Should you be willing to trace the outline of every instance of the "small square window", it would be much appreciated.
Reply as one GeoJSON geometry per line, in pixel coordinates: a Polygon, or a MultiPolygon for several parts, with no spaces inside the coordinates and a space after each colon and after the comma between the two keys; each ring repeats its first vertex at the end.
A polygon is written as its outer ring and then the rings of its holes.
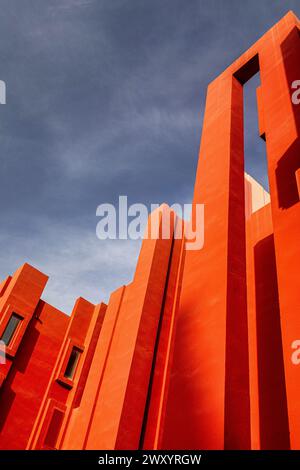
{"type": "Polygon", "coordinates": [[[64,373],[64,377],[70,380],[72,380],[74,377],[79,360],[81,352],[81,350],[75,347],[73,347],[64,373]]]}
{"type": "Polygon", "coordinates": [[[0,339],[3,341],[6,346],[9,346],[19,325],[23,319],[23,318],[18,315],[14,313],[13,313],[10,318],[8,323],[0,339]]]}

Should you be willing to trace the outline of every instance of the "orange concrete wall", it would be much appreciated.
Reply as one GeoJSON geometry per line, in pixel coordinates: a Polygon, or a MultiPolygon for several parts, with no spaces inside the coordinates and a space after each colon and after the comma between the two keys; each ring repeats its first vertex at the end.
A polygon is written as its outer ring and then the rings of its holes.
{"type": "Polygon", "coordinates": [[[39,411],[44,393],[58,354],[69,319],[66,315],[44,302],[40,301],[35,312],[35,316],[31,321],[13,363],[13,367],[9,373],[0,391],[0,449],[25,449],[36,418],[39,411]]]}
{"type": "Polygon", "coordinates": [[[252,215],[247,224],[247,271],[248,305],[249,347],[250,369],[251,428],[251,439],[252,449],[289,449],[290,444],[289,437],[289,427],[287,409],[286,387],[284,371],[278,288],[273,229],[270,204],[252,215]]]}
{"type": "Polygon", "coordinates": [[[16,355],[39,300],[48,279],[44,274],[27,264],[23,264],[12,277],[8,277],[1,285],[0,308],[0,339],[5,330],[12,314],[14,313],[23,318],[18,328],[9,345],[6,349],[6,364],[1,364],[0,371],[0,388],[6,378],[13,364],[16,355]]]}
{"type": "Polygon", "coordinates": [[[162,444],[163,432],[169,386],[170,382],[170,371],[173,360],[176,325],[176,314],[178,307],[182,282],[183,262],[185,254],[184,245],[184,240],[179,238],[173,241],[169,270],[165,290],[162,313],[159,326],[155,355],[152,367],[151,377],[148,395],[147,407],[145,411],[145,420],[140,445],[145,449],[160,449],[162,444]]]}
{"type": "Polygon", "coordinates": [[[226,447],[247,448],[250,444],[248,366],[246,292],[245,212],[244,191],[242,86],[231,74],[222,77],[209,85],[195,188],[194,203],[205,203],[205,241],[203,250],[186,252],[181,295],[178,313],[174,357],[164,435],[162,446],[168,448],[222,448],[226,447]]]}
{"type": "MultiPolygon", "coordinates": [[[[299,254],[300,250],[299,197],[296,175],[299,168],[299,107],[292,105],[290,85],[300,75],[299,60],[300,45],[298,20],[291,12],[286,16],[215,80],[209,85],[195,188],[194,202],[205,203],[205,246],[200,253],[186,252],[182,290],[178,313],[178,323],[171,381],[164,433],[163,446],[179,448],[246,448],[250,447],[247,325],[244,209],[244,190],[242,186],[243,152],[242,85],[260,69],[262,85],[259,90],[260,133],[266,138],[274,231],[275,254],[273,260],[271,242],[267,250],[273,271],[277,265],[278,276],[273,275],[272,283],[278,282],[281,327],[283,342],[289,422],[292,448],[299,447],[300,430],[299,373],[291,361],[291,341],[299,336],[300,317],[299,254]]],[[[284,431],[282,436],[272,445],[288,445],[284,431]]],[[[263,445],[270,445],[270,434],[263,445]]]]}
{"type": "Polygon", "coordinates": [[[94,355],[92,359],[84,390],[82,396],[80,406],[72,410],[68,427],[65,432],[64,438],[61,444],[61,449],[83,449],[90,430],[95,409],[101,386],[106,365],[110,351],[112,336],[115,329],[116,323],[119,313],[121,303],[125,288],[121,287],[111,295],[104,318],[100,335],[96,346],[94,355]]]}
{"type": "Polygon", "coordinates": [[[45,443],[45,438],[49,433],[53,433],[56,437],[50,440],[56,441],[52,448],[56,448],[56,442],[62,429],[63,421],[68,419],[68,412],[75,398],[76,393],[82,374],[87,374],[84,369],[85,359],[91,349],[89,347],[92,340],[95,329],[100,333],[97,323],[100,314],[102,319],[106,308],[99,306],[96,310],[94,305],[81,298],[76,301],[70,320],[68,328],[66,332],[59,351],[40,407],[39,414],[35,422],[27,448],[32,449],[49,448],[49,444],[45,443]],[[75,374],[74,379],[70,380],[63,376],[73,346],[80,348],[82,352],[75,374]],[[54,410],[60,410],[62,414],[62,421],[60,425],[51,429],[52,424],[51,422],[54,410]]]}
{"type": "MultiPolygon", "coordinates": [[[[66,435],[62,448],[76,448],[95,449],[99,448],[110,449],[116,448],[134,449],[139,447],[143,426],[158,330],[164,300],[165,284],[167,279],[173,239],[159,239],[155,240],[151,239],[144,240],[133,281],[130,285],[120,289],[113,294],[110,299],[82,400],[82,409],[75,410],[70,422],[70,428],[66,435]]],[[[168,207],[164,206],[160,209],[165,213],[170,213],[168,207]]]]}
{"type": "Polygon", "coordinates": [[[296,172],[300,167],[300,107],[292,104],[291,97],[291,83],[300,76],[300,65],[299,61],[300,49],[299,24],[291,14],[275,28],[273,41],[269,41],[260,53],[261,67],[262,97],[263,103],[271,199],[276,261],[278,276],[278,285],[283,343],[284,363],[286,378],[286,385],[291,443],[293,449],[300,449],[300,401],[299,397],[300,375],[298,368],[291,362],[291,345],[294,340],[300,338],[300,278],[299,274],[300,256],[300,211],[299,194],[297,189],[296,172]]]}

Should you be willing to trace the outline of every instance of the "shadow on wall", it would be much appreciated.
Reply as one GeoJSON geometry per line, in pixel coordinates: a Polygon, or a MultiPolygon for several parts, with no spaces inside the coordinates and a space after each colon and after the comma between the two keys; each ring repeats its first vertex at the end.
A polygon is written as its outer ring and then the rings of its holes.
{"type": "MultiPolygon", "coordinates": [[[[289,148],[279,161],[276,170],[276,178],[278,191],[279,207],[283,209],[287,209],[295,204],[299,201],[299,195],[295,171],[300,169],[300,139],[298,137],[289,148]]],[[[295,27],[283,42],[281,48],[284,59],[284,65],[289,88],[294,80],[300,80],[300,66],[299,62],[300,44],[300,33],[297,27],[295,27]],[[298,42],[298,48],[295,47],[295,42],[298,42]]],[[[291,104],[293,110],[294,118],[298,136],[300,133],[300,105],[293,105],[291,104]]]]}
{"type": "Polygon", "coordinates": [[[272,449],[290,449],[288,419],[282,344],[276,267],[274,241],[274,236],[270,235],[258,243],[254,249],[255,275],[256,309],[257,335],[258,377],[259,391],[259,409],[261,449],[265,450],[272,449]]]}

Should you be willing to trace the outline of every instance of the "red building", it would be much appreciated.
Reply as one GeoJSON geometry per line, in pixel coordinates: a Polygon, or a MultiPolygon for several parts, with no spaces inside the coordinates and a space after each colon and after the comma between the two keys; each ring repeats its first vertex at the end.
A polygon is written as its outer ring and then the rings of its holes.
{"type": "MultiPolygon", "coordinates": [[[[40,299],[48,277],[27,263],[0,285],[0,337],[6,345],[6,363],[0,365],[0,449],[17,449],[300,449],[300,353],[297,361],[297,347],[300,335],[300,106],[292,102],[292,83],[300,78],[300,24],[291,11],[209,85],[193,202],[205,204],[205,242],[202,250],[186,250],[184,239],[144,239],[133,281],[112,293],[108,304],[93,305],[82,298],[78,299],[70,317],[40,299]],[[258,71],[262,84],[257,90],[260,136],[265,139],[271,200],[258,184],[244,174],[243,127],[243,85],[258,71]]],[[[160,215],[170,212],[168,206],[162,206],[160,215]]]]}

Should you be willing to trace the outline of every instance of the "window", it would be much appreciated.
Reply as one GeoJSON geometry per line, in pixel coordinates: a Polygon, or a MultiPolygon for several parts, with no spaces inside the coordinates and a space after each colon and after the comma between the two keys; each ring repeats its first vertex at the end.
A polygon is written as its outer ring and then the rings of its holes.
{"type": "Polygon", "coordinates": [[[8,347],[15,333],[18,326],[22,320],[23,318],[18,315],[14,313],[13,313],[9,320],[9,321],[2,335],[1,339],[5,344],[8,347]]]}
{"type": "Polygon", "coordinates": [[[73,347],[72,351],[69,358],[65,371],[64,376],[70,380],[72,380],[74,378],[75,372],[77,367],[81,352],[79,348],[73,347]]]}

